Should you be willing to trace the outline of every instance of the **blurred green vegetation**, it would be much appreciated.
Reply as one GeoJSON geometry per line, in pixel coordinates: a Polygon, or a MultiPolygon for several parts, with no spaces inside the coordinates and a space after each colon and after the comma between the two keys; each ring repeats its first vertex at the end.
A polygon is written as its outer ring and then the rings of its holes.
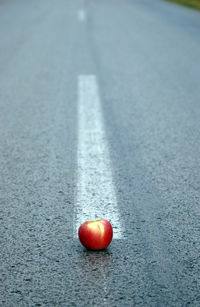
{"type": "Polygon", "coordinates": [[[168,1],[183,5],[184,5],[191,8],[195,9],[200,10],[200,0],[166,0],[168,1]]]}

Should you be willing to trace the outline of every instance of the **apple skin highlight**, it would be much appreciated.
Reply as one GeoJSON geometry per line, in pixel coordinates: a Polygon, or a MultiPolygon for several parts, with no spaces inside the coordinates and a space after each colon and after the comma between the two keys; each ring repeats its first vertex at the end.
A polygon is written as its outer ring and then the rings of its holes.
{"type": "Polygon", "coordinates": [[[98,219],[100,220],[92,221],[87,221],[82,224],[79,228],[78,233],[79,239],[83,246],[90,250],[102,250],[106,248],[111,242],[113,237],[113,231],[111,223],[105,219],[98,219]]]}

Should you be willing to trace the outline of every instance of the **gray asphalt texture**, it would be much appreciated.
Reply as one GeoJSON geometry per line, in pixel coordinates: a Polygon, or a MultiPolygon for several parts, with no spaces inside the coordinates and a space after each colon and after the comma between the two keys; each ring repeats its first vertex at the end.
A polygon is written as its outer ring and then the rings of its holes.
{"type": "Polygon", "coordinates": [[[0,306],[25,306],[200,306],[200,87],[200,16],[198,12],[160,0],[60,0],[56,1],[50,0],[9,0],[0,2],[0,158],[1,250],[0,306]],[[77,158],[77,78],[78,74],[95,74],[98,78],[105,127],[112,159],[112,169],[121,220],[124,229],[123,240],[113,240],[109,248],[101,252],[88,252],[73,236],[73,225],[76,218],[77,158]],[[78,21],[76,12],[83,8],[87,13],[87,21],[78,21]]]}

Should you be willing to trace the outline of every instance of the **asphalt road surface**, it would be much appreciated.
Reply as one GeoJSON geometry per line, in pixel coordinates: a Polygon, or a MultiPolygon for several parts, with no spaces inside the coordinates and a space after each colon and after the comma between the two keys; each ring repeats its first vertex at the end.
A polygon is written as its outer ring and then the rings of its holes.
{"type": "Polygon", "coordinates": [[[200,306],[200,82],[200,14],[195,11],[160,0],[34,0],[0,0],[0,158],[1,248],[0,307],[28,306],[200,306]],[[88,251],[82,247],[77,237],[77,229],[83,220],[106,217],[113,223],[114,235],[112,243],[106,250],[99,252],[88,251]]]}

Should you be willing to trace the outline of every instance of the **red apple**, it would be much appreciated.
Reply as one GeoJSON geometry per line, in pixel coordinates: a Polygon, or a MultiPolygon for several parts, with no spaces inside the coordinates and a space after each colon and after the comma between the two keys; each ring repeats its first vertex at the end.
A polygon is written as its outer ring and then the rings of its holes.
{"type": "Polygon", "coordinates": [[[79,228],[78,234],[79,236],[80,241],[85,248],[92,250],[100,250],[104,249],[111,243],[113,235],[113,231],[112,226],[108,220],[104,219],[98,219],[100,220],[92,221],[87,221],[82,224],[79,228]]]}

